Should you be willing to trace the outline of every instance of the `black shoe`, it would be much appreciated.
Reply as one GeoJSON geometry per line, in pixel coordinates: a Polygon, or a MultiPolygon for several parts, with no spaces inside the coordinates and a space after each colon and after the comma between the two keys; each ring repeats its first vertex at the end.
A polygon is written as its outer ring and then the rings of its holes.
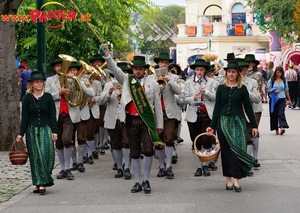
{"type": "Polygon", "coordinates": [[[177,162],[177,156],[173,155],[175,156],[172,156],[172,164],[176,164],[177,162]]]}
{"type": "Polygon", "coordinates": [[[214,162],[210,162],[208,166],[208,169],[209,167],[212,171],[216,171],[218,169],[214,162]]]}
{"type": "Polygon", "coordinates": [[[226,190],[233,190],[233,184],[232,186],[228,186],[226,183],[226,190]]]}
{"type": "Polygon", "coordinates": [[[177,142],[180,143],[184,142],[184,140],[180,137],[178,137],[177,142]]]}
{"type": "Polygon", "coordinates": [[[66,171],[66,179],[69,180],[73,180],[74,178],[74,176],[69,169],[67,170],[66,171]]]}
{"type": "Polygon", "coordinates": [[[72,165],[73,166],[69,169],[72,171],[74,171],[78,169],[78,164],[74,162],[72,165]]]}
{"type": "Polygon", "coordinates": [[[89,156],[88,161],[89,164],[94,164],[94,161],[92,156],[89,156]]]}
{"type": "Polygon", "coordinates": [[[131,179],[131,174],[129,168],[128,168],[124,170],[124,178],[127,180],[131,179]]]}
{"type": "Polygon", "coordinates": [[[122,178],[123,176],[123,170],[122,169],[118,169],[117,171],[117,175],[116,173],[115,178],[122,178]]]}
{"type": "Polygon", "coordinates": [[[235,192],[241,192],[242,188],[241,190],[241,186],[237,186],[233,185],[235,192]]]}
{"type": "Polygon", "coordinates": [[[150,194],[151,193],[151,189],[150,184],[148,180],[144,181],[143,181],[142,185],[144,189],[144,191],[146,194],[150,194]]]}
{"type": "Polygon", "coordinates": [[[257,168],[260,167],[260,164],[257,159],[256,159],[253,164],[253,166],[257,168]]]}
{"type": "Polygon", "coordinates": [[[57,174],[57,179],[62,179],[66,178],[66,172],[63,170],[62,169],[58,175],[57,174]]]}
{"type": "Polygon", "coordinates": [[[166,171],[166,175],[167,179],[173,179],[174,177],[174,172],[173,174],[172,169],[170,166],[166,171]]]}
{"type": "Polygon", "coordinates": [[[202,170],[203,168],[203,175],[206,176],[210,176],[210,172],[208,168],[208,166],[203,166],[202,170]]]}
{"type": "Polygon", "coordinates": [[[105,150],[109,150],[110,148],[110,147],[107,142],[105,142],[104,147],[105,150]]]}
{"type": "Polygon", "coordinates": [[[252,171],[248,171],[247,174],[247,176],[251,177],[252,175],[253,177],[253,172],[252,171]]]}
{"type": "Polygon", "coordinates": [[[132,187],[131,192],[132,193],[136,193],[142,191],[142,185],[138,183],[134,183],[136,184],[132,187]]]}
{"type": "Polygon", "coordinates": [[[99,152],[95,151],[92,153],[93,159],[99,159],[98,153],[99,152]]]}
{"type": "Polygon", "coordinates": [[[83,164],[81,163],[79,163],[78,166],[78,171],[81,172],[85,172],[85,168],[83,164]]]}
{"type": "Polygon", "coordinates": [[[112,170],[113,169],[114,170],[118,170],[117,164],[115,163],[114,162],[112,170]]]}
{"type": "Polygon", "coordinates": [[[102,155],[106,154],[105,153],[105,151],[104,147],[100,147],[99,153],[102,155]]]}
{"type": "Polygon", "coordinates": [[[85,155],[83,158],[83,164],[84,164],[88,163],[88,159],[85,155]]]}
{"type": "Polygon", "coordinates": [[[195,178],[196,177],[202,176],[202,169],[201,168],[197,168],[196,172],[194,174],[195,178]]]}
{"type": "Polygon", "coordinates": [[[158,177],[164,177],[166,174],[165,170],[162,168],[160,168],[158,173],[157,176],[158,177]]]}

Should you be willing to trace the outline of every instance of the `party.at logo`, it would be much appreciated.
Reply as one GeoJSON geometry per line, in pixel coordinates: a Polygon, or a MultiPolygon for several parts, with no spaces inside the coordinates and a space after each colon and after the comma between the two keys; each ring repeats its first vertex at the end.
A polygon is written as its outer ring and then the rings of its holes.
{"type": "Polygon", "coordinates": [[[41,10],[33,10],[29,11],[29,15],[1,15],[2,21],[15,21],[13,22],[22,21],[30,21],[34,23],[38,22],[43,23],[44,26],[48,28],[58,28],[62,26],[63,26],[64,22],[67,21],[90,21],[90,14],[86,14],[86,15],[81,14],[81,18],[77,18],[77,12],[73,10],[61,9],[50,10],[46,11],[41,9],[46,9],[45,7],[49,5],[57,5],[63,8],[67,8],[64,5],[58,2],[47,2],[39,9],[41,10]],[[52,20],[60,23],[55,25],[45,24],[48,22],[52,20]]]}

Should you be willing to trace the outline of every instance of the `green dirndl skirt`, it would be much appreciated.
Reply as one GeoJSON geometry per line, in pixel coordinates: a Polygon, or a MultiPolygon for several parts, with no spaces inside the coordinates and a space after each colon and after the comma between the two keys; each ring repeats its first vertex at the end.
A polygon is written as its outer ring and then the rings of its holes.
{"type": "Polygon", "coordinates": [[[54,143],[52,140],[52,132],[49,126],[39,127],[34,126],[30,126],[27,130],[26,135],[26,142],[29,156],[31,171],[32,180],[32,184],[38,186],[46,186],[48,187],[54,185],[54,182],[52,176],[52,171],[54,166],[55,158],[55,152],[54,143]]]}

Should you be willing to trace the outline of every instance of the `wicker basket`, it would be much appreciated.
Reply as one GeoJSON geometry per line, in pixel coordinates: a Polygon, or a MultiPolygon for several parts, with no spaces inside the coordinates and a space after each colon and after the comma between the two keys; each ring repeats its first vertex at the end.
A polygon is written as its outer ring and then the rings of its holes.
{"type": "Polygon", "coordinates": [[[23,148],[23,150],[21,151],[16,151],[15,148],[16,141],[12,144],[11,149],[9,153],[9,158],[12,164],[15,165],[22,165],[26,164],[28,158],[28,154],[26,146],[24,142],[19,143],[22,144],[23,148]]]}
{"type": "Polygon", "coordinates": [[[216,145],[215,150],[217,147],[217,151],[211,154],[204,155],[200,152],[199,151],[197,148],[196,141],[197,143],[198,138],[204,135],[207,135],[207,133],[203,133],[201,134],[200,134],[195,138],[194,143],[194,149],[196,154],[200,160],[200,161],[205,162],[209,162],[216,161],[218,158],[220,151],[221,148],[220,145],[218,138],[217,139],[216,135],[212,134],[212,137],[214,137],[216,141],[216,145]]]}

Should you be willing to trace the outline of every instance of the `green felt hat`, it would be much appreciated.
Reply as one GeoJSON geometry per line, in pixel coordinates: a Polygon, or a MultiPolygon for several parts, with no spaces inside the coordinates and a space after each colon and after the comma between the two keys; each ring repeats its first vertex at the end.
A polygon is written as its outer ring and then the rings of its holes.
{"type": "Polygon", "coordinates": [[[207,70],[206,73],[214,72],[215,70],[215,65],[211,65],[210,67],[211,68],[207,70]]]}
{"type": "Polygon", "coordinates": [[[90,60],[89,59],[90,63],[92,63],[96,60],[101,60],[99,61],[105,62],[105,60],[101,54],[99,53],[95,53],[97,54],[94,54],[90,60]]]}
{"type": "Polygon", "coordinates": [[[202,59],[196,59],[195,63],[190,65],[191,70],[192,69],[195,69],[195,67],[203,67],[207,69],[205,70],[209,70],[210,69],[210,65],[206,63],[206,61],[202,59]]]}
{"type": "Polygon", "coordinates": [[[234,53],[227,53],[227,58],[223,60],[228,61],[235,60],[235,56],[234,53]]]}
{"type": "Polygon", "coordinates": [[[29,81],[28,79],[29,82],[35,80],[41,80],[45,81],[46,79],[43,73],[39,71],[34,71],[32,72],[31,73],[29,81]]]}
{"type": "Polygon", "coordinates": [[[145,57],[143,56],[134,56],[134,60],[132,61],[132,65],[129,66],[134,67],[146,67],[144,68],[148,69],[150,65],[148,64],[146,64],[145,59],[145,57]]]}
{"type": "Polygon", "coordinates": [[[121,62],[117,63],[117,65],[123,72],[132,73],[132,70],[129,66],[128,68],[128,63],[124,62],[121,62]]]}
{"type": "Polygon", "coordinates": [[[227,67],[224,68],[225,72],[226,71],[229,69],[235,69],[239,71],[240,73],[241,69],[239,66],[238,62],[236,61],[230,61],[227,66],[227,67]]]}
{"type": "Polygon", "coordinates": [[[173,59],[171,59],[169,54],[165,52],[161,52],[158,57],[154,58],[154,62],[157,63],[161,60],[165,60],[171,62],[169,63],[173,62],[173,59]]]}
{"type": "Polygon", "coordinates": [[[80,69],[82,65],[77,62],[71,62],[71,63],[68,69],[73,68],[77,68],[79,70],[80,69]]]}
{"type": "Polygon", "coordinates": [[[178,73],[177,72],[177,76],[178,74],[179,76],[182,71],[180,66],[176,64],[170,64],[169,67],[169,69],[172,69],[174,66],[176,68],[178,73]]]}
{"type": "Polygon", "coordinates": [[[255,55],[253,54],[246,54],[244,59],[246,63],[247,62],[252,62],[256,63],[257,66],[260,62],[259,61],[255,59],[255,55]]]}
{"type": "Polygon", "coordinates": [[[51,67],[54,67],[56,65],[54,64],[62,63],[62,59],[61,58],[57,58],[50,63],[51,67]]]}
{"type": "Polygon", "coordinates": [[[242,61],[238,61],[239,68],[240,67],[247,67],[248,69],[249,65],[243,60],[242,61]]]}

